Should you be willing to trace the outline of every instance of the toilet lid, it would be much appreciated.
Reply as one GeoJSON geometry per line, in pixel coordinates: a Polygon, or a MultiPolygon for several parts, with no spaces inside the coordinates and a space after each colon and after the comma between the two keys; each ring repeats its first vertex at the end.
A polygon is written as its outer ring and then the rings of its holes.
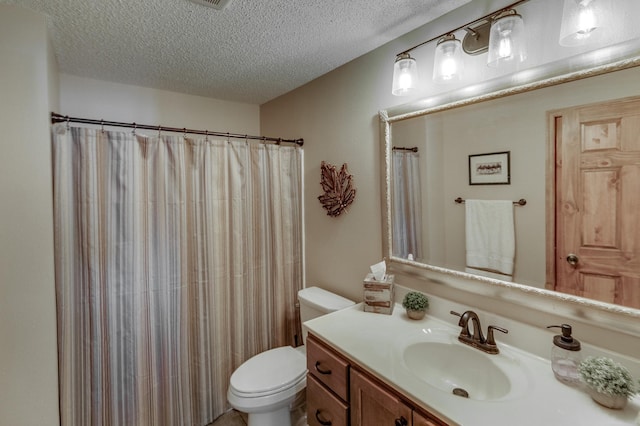
{"type": "Polygon", "coordinates": [[[306,358],[301,352],[289,346],[273,349],[260,353],[251,358],[241,365],[231,376],[230,384],[235,393],[253,394],[249,396],[261,396],[273,393],[291,386],[301,380],[306,374],[306,358]]]}

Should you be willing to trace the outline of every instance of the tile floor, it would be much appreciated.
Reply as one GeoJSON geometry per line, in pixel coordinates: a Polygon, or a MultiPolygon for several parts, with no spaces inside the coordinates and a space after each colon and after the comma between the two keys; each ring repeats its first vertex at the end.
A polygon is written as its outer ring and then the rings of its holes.
{"type": "Polygon", "coordinates": [[[224,414],[217,419],[212,423],[206,426],[247,426],[246,418],[246,414],[242,413],[233,410],[224,414]]]}
{"type": "MultiPolygon", "coordinates": [[[[247,426],[247,414],[232,410],[221,416],[212,423],[206,426],[247,426]]],[[[294,418],[292,419],[292,423],[295,423],[295,426],[307,426],[305,411],[306,409],[306,405],[302,405],[295,410],[294,418]]]]}

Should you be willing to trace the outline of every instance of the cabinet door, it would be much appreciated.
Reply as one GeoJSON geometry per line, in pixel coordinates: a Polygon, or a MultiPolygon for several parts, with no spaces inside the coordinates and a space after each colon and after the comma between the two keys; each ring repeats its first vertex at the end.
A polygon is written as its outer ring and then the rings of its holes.
{"type": "Polygon", "coordinates": [[[426,417],[415,411],[413,413],[413,426],[439,426],[443,424],[435,421],[427,417],[426,417]]]}
{"type": "Polygon", "coordinates": [[[321,384],[313,375],[308,374],[307,379],[307,421],[309,426],[319,426],[323,425],[340,426],[345,426],[349,424],[348,420],[349,406],[321,384]]]}
{"type": "Polygon", "coordinates": [[[351,424],[353,426],[410,426],[412,419],[412,412],[411,408],[404,404],[401,399],[394,394],[370,379],[357,370],[352,369],[350,382],[351,424]]]}

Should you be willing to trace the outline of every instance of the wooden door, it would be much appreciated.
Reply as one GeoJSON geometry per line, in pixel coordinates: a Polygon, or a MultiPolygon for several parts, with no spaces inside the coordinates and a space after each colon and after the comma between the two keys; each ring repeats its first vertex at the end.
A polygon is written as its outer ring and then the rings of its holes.
{"type": "Polygon", "coordinates": [[[352,369],[350,383],[351,389],[350,393],[351,415],[351,426],[358,426],[384,425],[393,426],[398,425],[407,426],[411,426],[412,418],[412,412],[411,408],[404,404],[398,396],[379,385],[355,369],[352,369]]]}
{"type": "Polygon", "coordinates": [[[555,148],[555,250],[548,246],[548,253],[553,253],[553,259],[548,254],[547,276],[557,291],[640,309],[640,98],[628,98],[620,100],[550,112],[550,122],[554,130],[555,148]]]}

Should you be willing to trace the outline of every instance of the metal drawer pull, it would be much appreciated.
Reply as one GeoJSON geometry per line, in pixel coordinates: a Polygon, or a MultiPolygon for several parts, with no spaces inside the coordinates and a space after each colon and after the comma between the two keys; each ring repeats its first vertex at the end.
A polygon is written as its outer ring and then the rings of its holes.
{"type": "Polygon", "coordinates": [[[315,416],[318,422],[323,425],[328,426],[332,425],[332,422],[328,420],[324,420],[320,418],[320,409],[317,409],[315,413],[315,416]]]}
{"type": "Polygon", "coordinates": [[[320,368],[320,361],[316,361],[315,366],[316,371],[317,371],[321,374],[325,375],[329,375],[331,374],[331,370],[324,370],[320,368]]]}

